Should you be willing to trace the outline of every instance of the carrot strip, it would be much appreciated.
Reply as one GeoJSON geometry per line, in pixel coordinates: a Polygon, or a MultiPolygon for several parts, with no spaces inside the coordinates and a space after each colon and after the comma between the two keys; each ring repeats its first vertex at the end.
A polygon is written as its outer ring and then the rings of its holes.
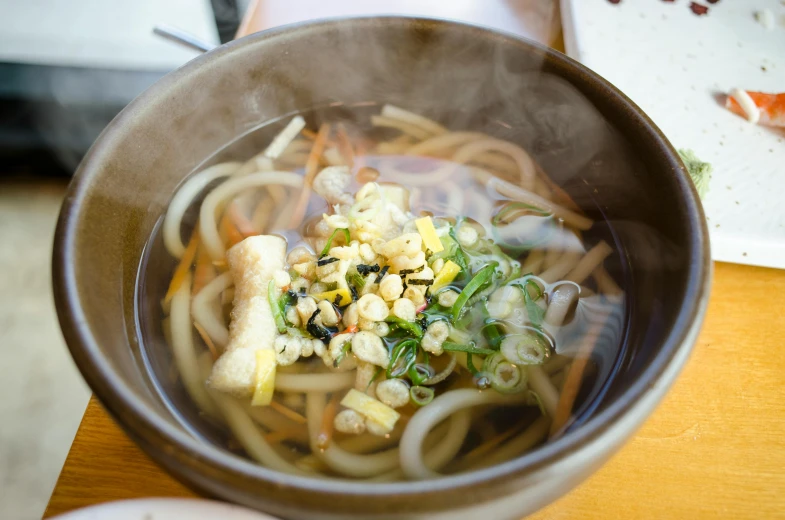
{"type": "Polygon", "coordinates": [[[317,133],[312,130],[308,128],[303,128],[301,131],[302,135],[308,139],[312,141],[316,139],[317,135],[317,133]]]}
{"type": "Polygon", "coordinates": [[[236,203],[231,203],[227,209],[227,215],[239,232],[246,238],[250,236],[257,235],[258,233],[251,220],[246,217],[236,203]]]}
{"type": "Polygon", "coordinates": [[[214,361],[219,358],[220,354],[216,346],[202,326],[195,322],[193,324],[199,335],[209,350],[214,361]]]}
{"type": "Polygon", "coordinates": [[[472,450],[465,454],[462,458],[463,461],[469,461],[486,454],[496,447],[515,435],[521,432],[523,428],[519,427],[513,427],[499,434],[472,450]]]}
{"type": "Polygon", "coordinates": [[[557,184],[538,166],[536,169],[537,176],[550,188],[553,193],[552,201],[581,215],[584,215],[583,210],[579,207],[565,190],[564,190],[557,184]]]}
{"type": "Polygon", "coordinates": [[[331,442],[334,429],[334,419],[336,415],[340,398],[339,394],[333,394],[333,395],[325,408],[319,432],[317,436],[317,444],[320,449],[326,449],[331,442]]]}
{"type": "Polygon", "coordinates": [[[352,168],[354,164],[354,160],[355,154],[350,140],[343,124],[339,123],[337,127],[337,139],[338,149],[349,167],[352,168]]]}
{"type": "Polygon", "coordinates": [[[354,324],[347,327],[338,334],[356,333],[359,329],[358,330],[358,325],[354,324]]]}
{"type": "Polygon", "coordinates": [[[319,166],[319,162],[323,154],[330,131],[330,124],[324,123],[320,128],[313,145],[305,169],[305,174],[303,186],[298,200],[289,222],[289,228],[297,228],[301,223],[304,218],[311,192],[311,187],[319,166]]]}
{"type": "Polygon", "coordinates": [[[268,433],[263,437],[267,442],[273,444],[278,443],[282,441],[290,439],[294,437],[300,432],[300,428],[289,428],[268,433]]]}
{"type": "Polygon", "coordinates": [[[226,247],[228,249],[245,239],[243,235],[238,229],[229,216],[229,211],[227,210],[222,217],[220,222],[219,227],[226,237],[226,247]]]}
{"type": "Polygon", "coordinates": [[[181,287],[194,261],[199,243],[198,224],[196,229],[192,234],[185,251],[176,268],[164,299],[165,304],[169,303],[175,294],[181,287]]]}
{"type": "Polygon", "coordinates": [[[581,385],[590,357],[602,330],[605,326],[607,320],[607,316],[605,320],[594,324],[584,337],[573,362],[570,366],[566,376],[551,426],[549,437],[553,437],[568,424],[574,403],[581,385]]]}
{"type": "Polygon", "coordinates": [[[274,410],[297,423],[302,424],[306,424],[307,420],[304,416],[298,413],[286,406],[274,400],[268,405],[274,410]]]}
{"type": "MultiPolygon", "coordinates": [[[[318,138],[318,133],[305,127],[301,132],[304,137],[309,140],[314,141],[318,138]]],[[[325,145],[330,146],[337,144],[328,137],[325,141],[325,145]]]]}
{"type": "Polygon", "coordinates": [[[192,290],[192,295],[195,295],[216,276],[215,269],[212,263],[211,257],[204,247],[199,247],[195,265],[192,290]]]}

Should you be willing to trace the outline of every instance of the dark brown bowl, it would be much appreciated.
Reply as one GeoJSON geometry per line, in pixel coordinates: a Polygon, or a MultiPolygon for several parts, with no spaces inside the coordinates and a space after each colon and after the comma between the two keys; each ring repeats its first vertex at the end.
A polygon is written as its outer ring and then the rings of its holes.
{"type": "MultiPolygon", "coordinates": [[[[473,26],[435,20],[383,17],[324,21],[279,28],[239,39],[198,58],[168,75],[128,106],[105,130],[79,168],[63,206],[58,225],[53,264],[56,303],[63,332],[73,356],[89,385],[125,431],[152,457],[183,482],[201,492],[291,518],[479,518],[518,518],[539,508],[571,489],[615,452],[656,406],[685,362],[701,324],[708,296],[710,261],[706,224],[696,193],[673,147],[639,108],[601,77],[561,54],[531,42],[473,26]],[[442,120],[447,126],[500,132],[499,121],[511,127],[503,137],[519,142],[588,212],[611,221],[612,237],[622,254],[611,267],[627,290],[629,309],[624,351],[614,362],[614,376],[566,435],[515,460],[483,470],[425,482],[371,483],[311,479],[283,474],[262,467],[192,435],[181,419],[177,396],[163,397],[149,357],[165,355],[142,351],[135,307],[138,271],[144,248],[178,183],[217,150],[263,123],[302,109],[366,102],[391,102],[442,120]]],[[[147,268],[166,276],[171,265],[150,264],[147,268]]]]}

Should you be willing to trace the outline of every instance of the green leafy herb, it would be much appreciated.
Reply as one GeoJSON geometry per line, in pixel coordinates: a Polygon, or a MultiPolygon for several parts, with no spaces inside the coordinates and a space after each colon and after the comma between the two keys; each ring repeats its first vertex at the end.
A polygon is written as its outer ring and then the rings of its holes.
{"type": "Polygon", "coordinates": [[[430,378],[432,374],[425,366],[414,363],[412,363],[407,371],[409,378],[414,385],[419,385],[423,384],[426,380],[430,378]]]}
{"type": "Polygon", "coordinates": [[[469,262],[469,257],[463,249],[457,239],[455,232],[455,227],[451,227],[449,231],[449,236],[453,242],[453,253],[454,261],[462,270],[462,272],[467,273],[469,272],[468,266],[469,262]]]}
{"type": "Polygon", "coordinates": [[[357,271],[347,272],[346,278],[348,283],[352,286],[357,289],[362,289],[365,285],[365,280],[357,271]]]}
{"type": "Polygon", "coordinates": [[[387,379],[398,378],[406,374],[411,366],[415,363],[418,345],[417,341],[413,339],[405,339],[397,344],[393,349],[388,367],[386,373],[387,379]]]}
{"type": "Polygon", "coordinates": [[[708,191],[710,181],[713,168],[711,164],[700,160],[692,150],[684,149],[679,149],[678,152],[688,171],[689,175],[695,186],[700,198],[703,199],[708,191]]]}
{"type": "Polygon", "coordinates": [[[519,287],[522,293],[529,320],[532,326],[539,331],[541,331],[545,312],[536,302],[540,300],[543,296],[543,291],[538,283],[534,278],[527,275],[512,282],[511,285],[519,287]]]}
{"type": "Polygon", "coordinates": [[[500,331],[500,326],[496,324],[491,320],[487,306],[487,302],[483,302],[482,309],[484,320],[484,325],[482,329],[483,334],[492,348],[498,350],[502,340],[502,335],[500,331]]]}
{"type": "Polygon", "coordinates": [[[478,271],[464,288],[453,305],[451,312],[453,323],[462,315],[464,307],[473,294],[479,290],[493,279],[498,262],[491,262],[478,271]]]}
{"type": "Polygon", "coordinates": [[[416,322],[410,322],[406,320],[393,316],[388,316],[384,321],[389,324],[393,327],[407,332],[418,339],[422,339],[424,332],[420,325],[416,322]]]}
{"type": "Polygon", "coordinates": [[[339,354],[335,359],[332,365],[337,368],[343,360],[351,347],[351,341],[349,338],[343,345],[339,354]]]}
{"type": "Polygon", "coordinates": [[[287,325],[282,307],[277,296],[275,284],[273,280],[270,280],[268,287],[268,302],[271,308],[276,327],[279,333],[283,334],[287,332],[287,325]]]}
{"type": "Polygon", "coordinates": [[[365,391],[367,392],[367,391],[370,387],[383,371],[383,367],[376,367],[375,371],[373,376],[366,387],[365,391]]]}
{"type": "Polygon", "coordinates": [[[477,375],[479,371],[475,366],[473,363],[473,358],[472,360],[473,355],[471,353],[467,353],[466,359],[467,361],[467,368],[473,376],[477,375]]]}
{"type": "Polygon", "coordinates": [[[350,244],[350,234],[349,229],[345,228],[337,228],[332,233],[320,254],[320,258],[326,256],[329,251],[332,247],[333,240],[338,232],[343,232],[346,244],[350,244]]]}

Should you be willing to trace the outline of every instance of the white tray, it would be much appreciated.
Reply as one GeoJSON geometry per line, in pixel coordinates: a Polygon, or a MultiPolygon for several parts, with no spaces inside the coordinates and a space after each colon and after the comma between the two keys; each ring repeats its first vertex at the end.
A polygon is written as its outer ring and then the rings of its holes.
{"type": "Polygon", "coordinates": [[[785,7],[780,0],[721,0],[713,6],[702,0],[698,2],[711,8],[706,16],[694,16],[687,0],[625,0],[615,5],[606,0],[562,0],[562,19],[567,53],[612,82],[644,110],[664,132],[676,148],[692,148],[702,160],[713,163],[714,173],[704,205],[710,228],[712,255],[715,260],[780,268],[785,268],[785,131],[755,126],[721,107],[717,99],[734,87],[763,92],[785,92],[785,7]],[[775,28],[767,30],[755,20],[754,12],[767,7],[775,16],[775,28]]]}

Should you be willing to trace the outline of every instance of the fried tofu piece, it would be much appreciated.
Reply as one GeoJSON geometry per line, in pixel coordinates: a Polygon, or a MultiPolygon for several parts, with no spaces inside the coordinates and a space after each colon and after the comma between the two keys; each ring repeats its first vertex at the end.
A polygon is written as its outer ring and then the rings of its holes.
{"type": "Polygon", "coordinates": [[[275,272],[285,267],[286,241],[280,237],[269,235],[260,235],[247,238],[227,251],[227,261],[234,281],[235,289],[229,334],[229,342],[225,351],[214,365],[208,384],[213,389],[240,397],[248,397],[253,393],[257,350],[272,349],[277,332],[270,304],[267,295],[267,287],[275,272]]]}

